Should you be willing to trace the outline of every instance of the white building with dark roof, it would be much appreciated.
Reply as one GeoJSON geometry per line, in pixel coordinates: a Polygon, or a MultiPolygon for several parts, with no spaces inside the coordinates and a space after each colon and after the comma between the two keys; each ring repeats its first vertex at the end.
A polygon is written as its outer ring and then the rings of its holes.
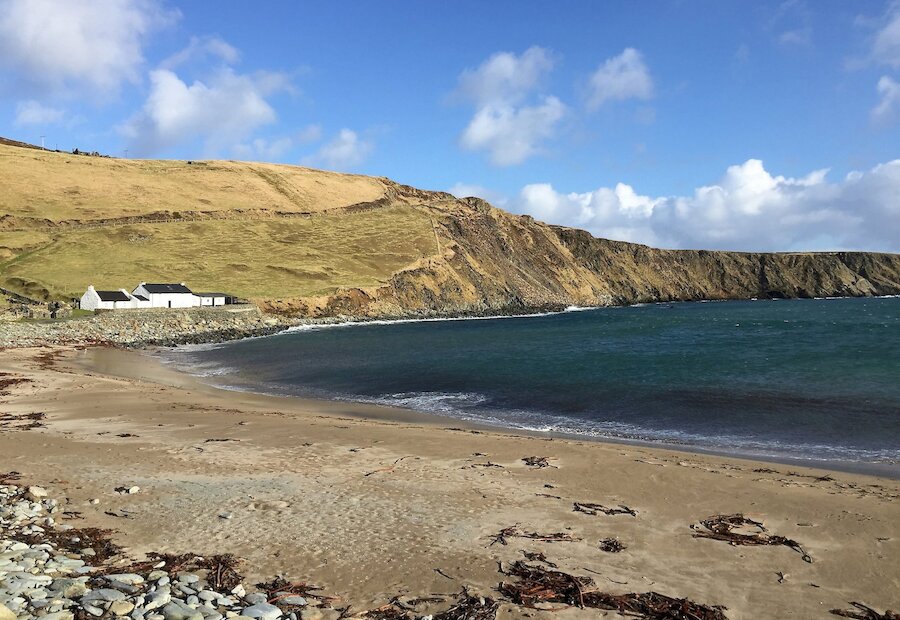
{"type": "Polygon", "coordinates": [[[242,301],[232,295],[218,292],[193,293],[184,283],[175,284],[167,283],[150,283],[142,282],[130,293],[123,289],[112,291],[97,291],[91,284],[80,300],[80,308],[87,310],[102,310],[152,308],[181,308],[219,306],[237,303],[242,301]]]}
{"type": "Polygon", "coordinates": [[[200,306],[200,300],[184,283],[174,284],[165,284],[141,282],[130,294],[147,298],[152,308],[184,308],[200,306]]]}
{"type": "Polygon", "coordinates": [[[151,307],[148,299],[141,299],[130,294],[125,289],[115,290],[96,290],[93,285],[90,285],[80,300],[80,308],[87,310],[109,309],[107,310],[147,307],[151,307]]]}

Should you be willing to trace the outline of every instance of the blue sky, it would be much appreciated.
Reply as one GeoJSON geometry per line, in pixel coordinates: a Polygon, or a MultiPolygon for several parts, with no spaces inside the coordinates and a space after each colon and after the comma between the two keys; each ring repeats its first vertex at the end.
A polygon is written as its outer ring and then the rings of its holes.
{"type": "Polygon", "coordinates": [[[0,134],[61,149],[78,148],[131,157],[247,159],[297,164],[385,176],[420,187],[480,195],[505,208],[556,223],[585,227],[598,235],[664,246],[759,250],[856,249],[900,250],[900,2],[794,1],[773,2],[399,2],[155,2],[151,0],[0,0],[0,134]]]}

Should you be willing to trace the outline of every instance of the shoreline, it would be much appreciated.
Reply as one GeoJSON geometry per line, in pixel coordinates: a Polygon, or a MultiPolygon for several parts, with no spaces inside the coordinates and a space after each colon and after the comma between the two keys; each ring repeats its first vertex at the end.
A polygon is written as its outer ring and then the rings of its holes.
{"type": "MultiPolygon", "coordinates": [[[[233,553],[244,559],[248,579],[267,579],[277,573],[321,585],[358,609],[370,609],[398,595],[457,594],[463,585],[480,595],[497,597],[498,562],[505,566],[529,553],[541,553],[571,575],[602,574],[600,585],[618,592],[652,591],[728,607],[727,618],[813,617],[857,599],[879,608],[898,606],[900,524],[895,520],[900,484],[885,478],[802,468],[759,467],[757,462],[632,445],[540,437],[453,427],[398,409],[404,420],[355,417],[371,408],[349,403],[309,402],[226,391],[206,385],[133,352],[110,350],[39,349],[10,351],[0,362],[0,371],[27,379],[0,398],[0,409],[13,416],[42,411],[44,428],[0,431],[0,468],[20,471],[29,484],[42,484],[82,517],[76,525],[115,529],[115,540],[134,558],[149,552],[233,553]],[[691,525],[712,514],[746,513],[776,534],[798,540],[814,561],[806,563],[790,548],[740,547],[693,537],[691,525]],[[551,543],[512,537],[505,546],[490,544],[496,532],[514,525],[522,532],[566,532],[574,541],[551,543]],[[590,516],[572,510],[573,501],[629,506],[637,515],[590,516]],[[106,376],[104,366],[84,361],[98,354],[109,367],[136,373],[140,380],[106,376]],[[598,551],[597,541],[613,537],[626,547],[620,554],[598,551]],[[526,456],[547,457],[546,468],[523,464],[526,456]],[[140,486],[138,494],[121,496],[114,487],[140,486]]],[[[503,617],[559,618],[551,611],[513,608],[503,617]]]]}
{"type": "MultiPolygon", "coordinates": [[[[774,464],[864,475],[900,481],[900,462],[881,462],[813,459],[735,451],[719,450],[692,444],[623,437],[580,434],[554,430],[545,431],[476,421],[424,410],[349,398],[320,398],[262,391],[241,387],[219,384],[168,363],[158,357],[151,348],[142,352],[165,368],[173,372],[190,378],[199,384],[218,390],[307,403],[311,405],[344,404],[356,405],[360,407],[358,414],[361,419],[387,419],[397,421],[412,421],[432,425],[455,425],[463,428],[487,432],[518,435],[528,437],[593,442],[614,445],[624,445],[681,452],[690,455],[701,455],[734,459],[762,464],[774,464]]],[[[111,373],[124,378],[140,378],[126,373],[111,373]]]]}

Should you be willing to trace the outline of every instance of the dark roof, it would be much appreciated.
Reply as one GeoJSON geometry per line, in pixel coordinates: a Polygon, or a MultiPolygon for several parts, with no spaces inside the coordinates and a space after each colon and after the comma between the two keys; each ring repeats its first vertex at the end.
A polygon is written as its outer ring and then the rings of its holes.
{"type": "Polygon", "coordinates": [[[191,290],[182,284],[145,284],[143,286],[148,293],[185,293],[192,294],[191,290]]]}
{"type": "Polygon", "coordinates": [[[142,295],[133,295],[134,298],[139,300],[142,301],[148,301],[150,300],[146,297],[142,295]]]}
{"type": "Polygon", "coordinates": [[[129,301],[129,296],[125,293],[121,291],[96,291],[101,301],[111,302],[120,301],[129,301]]]}
{"type": "Polygon", "coordinates": [[[195,292],[194,295],[201,297],[229,297],[230,295],[226,293],[216,292],[195,292]]]}

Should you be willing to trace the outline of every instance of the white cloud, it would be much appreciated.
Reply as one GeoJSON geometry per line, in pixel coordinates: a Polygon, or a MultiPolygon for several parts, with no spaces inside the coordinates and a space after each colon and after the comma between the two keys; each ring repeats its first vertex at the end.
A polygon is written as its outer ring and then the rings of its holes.
{"type": "Polygon", "coordinates": [[[115,93],[123,82],[138,83],[143,62],[143,46],[148,35],[154,30],[174,20],[178,12],[163,10],[158,4],[149,0],[92,0],[88,2],[65,0],[0,0],[0,65],[10,71],[14,82],[28,90],[46,94],[81,94],[93,97],[103,94],[115,93]]]}
{"type": "Polygon", "coordinates": [[[589,109],[595,109],[607,101],[625,100],[634,98],[646,100],[652,98],[654,93],[654,87],[652,78],[640,52],[633,48],[626,48],[621,54],[605,61],[590,77],[588,103],[589,109]]]}
{"type": "Polygon", "coordinates": [[[880,98],[879,102],[872,111],[872,117],[874,121],[881,123],[890,123],[895,119],[900,111],[900,83],[888,76],[882,76],[877,84],[877,88],[880,98]]]}
{"type": "Polygon", "coordinates": [[[867,249],[897,252],[900,247],[900,160],[891,161],[864,172],[853,172],[839,182],[828,182],[826,170],[815,171],[801,178],[774,176],[765,169],[761,161],[752,159],[729,168],[718,183],[697,188],[690,196],[652,197],[639,194],[630,185],[619,183],[613,188],[604,187],[584,193],[559,193],[549,184],[528,185],[521,191],[514,209],[549,222],[585,228],[599,236],[665,247],[772,251],[785,250],[867,249]]]}
{"type": "Polygon", "coordinates": [[[65,118],[65,111],[61,109],[43,105],[40,102],[33,100],[18,102],[16,110],[16,117],[14,121],[15,125],[45,125],[59,123],[65,118]]]}
{"type": "Polygon", "coordinates": [[[166,69],[157,69],[150,73],[151,91],[142,109],[119,129],[129,140],[135,152],[153,153],[199,138],[203,140],[208,155],[242,142],[258,128],[274,122],[277,114],[265,98],[288,87],[287,78],[275,79],[275,74],[238,74],[228,67],[219,71],[205,82],[198,80],[189,85],[174,72],[166,69]]]}
{"type": "Polygon", "coordinates": [[[458,93],[480,105],[509,104],[518,102],[537,87],[541,79],[553,69],[554,63],[551,51],[534,45],[519,56],[508,52],[499,52],[492,55],[475,69],[466,69],[459,77],[458,93]]]}
{"type": "Polygon", "coordinates": [[[875,60],[895,68],[900,68],[900,1],[894,0],[889,6],[884,18],[882,26],[876,34],[873,42],[872,53],[875,60]]]}
{"type": "Polygon", "coordinates": [[[219,59],[228,64],[236,64],[240,58],[240,52],[231,45],[219,37],[212,36],[194,37],[190,39],[188,46],[166,59],[160,64],[159,68],[173,69],[193,59],[202,58],[211,56],[219,59]]]}
{"type": "Polygon", "coordinates": [[[333,139],[322,146],[317,153],[302,160],[305,165],[314,166],[323,166],[328,169],[341,170],[351,169],[363,163],[375,146],[370,141],[360,138],[357,133],[344,127],[333,139]]]}
{"type": "Polygon", "coordinates": [[[566,113],[566,106],[555,96],[533,96],[543,78],[554,68],[553,54],[546,49],[534,46],[519,55],[508,52],[495,53],[475,69],[466,69],[459,77],[457,93],[475,105],[475,113],[460,137],[460,145],[463,149],[486,152],[493,164],[500,166],[517,165],[543,150],[543,143],[554,136],[559,123],[566,113]]]}
{"type": "Polygon", "coordinates": [[[554,135],[557,123],[565,116],[566,106],[558,99],[549,95],[538,105],[527,107],[518,107],[510,105],[487,105],[480,108],[462,134],[460,142],[466,150],[483,150],[488,152],[492,163],[499,166],[508,166],[518,164],[540,151],[542,142],[554,135]]]}

